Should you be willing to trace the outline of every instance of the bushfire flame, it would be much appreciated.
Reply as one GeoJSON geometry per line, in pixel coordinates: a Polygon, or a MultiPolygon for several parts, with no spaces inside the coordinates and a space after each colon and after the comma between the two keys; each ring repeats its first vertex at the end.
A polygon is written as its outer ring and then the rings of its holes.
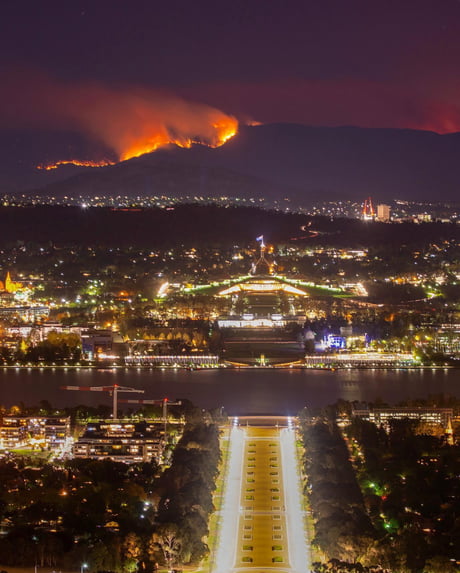
{"type": "Polygon", "coordinates": [[[120,161],[126,160],[146,154],[157,150],[158,148],[173,144],[183,148],[191,148],[193,144],[199,144],[214,148],[221,146],[238,133],[238,123],[233,117],[229,117],[226,121],[223,120],[218,123],[212,125],[213,133],[209,136],[203,139],[198,136],[192,137],[177,135],[174,136],[166,130],[153,134],[145,139],[141,139],[120,154],[120,161]]]}
{"type": "MultiPolygon", "coordinates": [[[[205,140],[198,137],[193,138],[177,136],[173,137],[166,132],[153,134],[147,138],[134,143],[119,155],[119,161],[125,161],[149,153],[153,152],[162,147],[173,144],[183,148],[191,148],[193,144],[199,144],[214,148],[220,147],[237,134],[238,128],[238,122],[234,119],[229,117],[227,121],[222,121],[212,126],[214,130],[212,137],[205,140]]],[[[116,162],[104,159],[99,161],[71,159],[69,160],[60,160],[53,163],[39,164],[36,169],[50,171],[64,165],[71,165],[83,167],[102,167],[116,164],[116,162]]]]}
{"type": "MultiPolygon", "coordinates": [[[[173,136],[166,129],[158,133],[153,133],[144,138],[130,144],[128,148],[122,151],[119,156],[119,161],[125,161],[149,153],[153,152],[162,147],[173,144],[183,148],[190,148],[195,144],[205,145],[212,148],[220,147],[237,134],[238,128],[238,122],[233,117],[228,117],[228,119],[212,125],[213,132],[203,140],[200,136],[192,137],[188,137],[180,135],[173,136]]],[[[71,160],[60,160],[56,162],[38,165],[36,169],[50,171],[64,165],[71,165],[83,167],[102,167],[116,164],[116,162],[108,160],[95,161],[87,160],[69,159],[71,160]]]]}
{"type": "Polygon", "coordinates": [[[43,170],[48,171],[56,169],[61,166],[66,165],[71,165],[85,167],[102,167],[116,164],[114,162],[107,160],[96,161],[84,160],[73,159],[71,160],[60,160],[53,163],[41,164],[37,166],[37,170],[43,170]]]}
{"type": "MultiPolygon", "coordinates": [[[[14,71],[4,83],[0,100],[0,125],[65,131],[82,134],[91,143],[102,144],[108,157],[112,155],[122,161],[154,151],[163,146],[173,144],[183,147],[190,147],[195,143],[215,147],[222,145],[237,133],[238,121],[234,117],[206,104],[188,101],[168,92],[137,87],[121,88],[109,87],[94,83],[74,84],[59,82],[44,75],[31,72],[27,73],[14,71]],[[8,114],[2,112],[6,109],[8,114]]],[[[71,164],[87,167],[110,165],[110,161],[87,161],[79,159],[63,159],[53,164],[43,165],[42,169],[52,169],[71,164]]]]}

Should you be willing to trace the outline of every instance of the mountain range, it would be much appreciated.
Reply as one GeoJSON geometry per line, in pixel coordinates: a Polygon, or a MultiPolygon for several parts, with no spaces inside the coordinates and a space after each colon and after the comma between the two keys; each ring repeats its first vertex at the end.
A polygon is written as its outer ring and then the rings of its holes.
{"type": "Polygon", "coordinates": [[[127,195],[134,196],[156,195],[175,196],[209,196],[262,197],[273,200],[288,197],[298,204],[307,205],[319,200],[361,199],[370,196],[381,202],[395,198],[422,201],[457,201],[460,180],[460,133],[441,135],[433,132],[402,129],[372,129],[352,127],[311,127],[294,124],[269,124],[254,126],[242,126],[238,134],[219,149],[195,144],[190,150],[172,146],[111,166],[90,169],[66,166],[48,175],[42,171],[34,181],[35,192],[58,196],[98,195],[107,196],[127,195]]]}

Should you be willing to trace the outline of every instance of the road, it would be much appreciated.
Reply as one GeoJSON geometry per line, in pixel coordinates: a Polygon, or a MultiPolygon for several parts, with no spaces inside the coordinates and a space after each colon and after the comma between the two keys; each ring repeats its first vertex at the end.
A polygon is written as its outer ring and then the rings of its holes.
{"type": "Polygon", "coordinates": [[[215,555],[212,573],[254,573],[255,568],[259,573],[266,569],[291,573],[307,573],[309,569],[309,548],[306,537],[295,442],[295,432],[288,418],[271,420],[267,418],[258,420],[252,417],[250,425],[244,426],[235,421],[230,436],[230,455],[228,465],[218,547],[215,555]]]}

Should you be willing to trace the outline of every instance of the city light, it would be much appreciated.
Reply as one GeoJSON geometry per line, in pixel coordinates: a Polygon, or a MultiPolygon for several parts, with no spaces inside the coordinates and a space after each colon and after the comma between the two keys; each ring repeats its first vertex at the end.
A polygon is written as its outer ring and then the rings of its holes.
{"type": "Polygon", "coordinates": [[[459,180],[460,108],[455,87],[460,47],[460,2],[388,2],[379,10],[333,0],[326,2],[147,2],[58,2],[3,2],[0,107],[0,222],[0,573],[371,573],[460,573],[460,219],[459,180]]]}

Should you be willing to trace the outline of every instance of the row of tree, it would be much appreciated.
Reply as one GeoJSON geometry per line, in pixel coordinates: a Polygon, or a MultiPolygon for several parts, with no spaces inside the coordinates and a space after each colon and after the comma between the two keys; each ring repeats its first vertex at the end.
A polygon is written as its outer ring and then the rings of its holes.
{"type": "Polygon", "coordinates": [[[315,562],[312,565],[313,568],[311,573],[391,573],[389,569],[378,566],[365,566],[360,563],[351,563],[340,561],[336,559],[330,559],[327,563],[315,562]]]}
{"type": "Polygon", "coordinates": [[[0,346],[0,363],[7,364],[13,364],[17,362],[24,363],[42,363],[49,364],[53,362],[59,363],[65,361],[71,363],[78,361],[81,357],[81,341],[80,336],[74,333],[59,333],[55,331],[51,331],[44,340],[37,341],[30,338],[18,341],[16,348],[9,346],[0,346]]]}
{"type": "Polygon", "coordinates": [[[160,480],[159,489],[162,495],[158,508],[158,520],[160,524],[160,537],[167,540],[166,548],[159,541],[158,545],[170,570],[175,563],[197,563],[208,554],[207,538],[209,518],[214,509],[212,499],[220,458],[219,435],[218,425],[201,423],[193,426],[188,425],[173,454],[171,466],[164,472],[160,480]]]}
{"type": "Polygon", "coordinates": [[[353,563],[359,562],[372,563],[374,558],[375,532],[365,510],[362,496],[349,457],[347,447],[336,424],[332,422],[318,421],[312,424],[306,423],[302,427],[305,452],[305,472],[307,476],[306,491],[310,504],[315,527],[315,536],[313,542],[327,558],[340,560],[353,563]]]}

